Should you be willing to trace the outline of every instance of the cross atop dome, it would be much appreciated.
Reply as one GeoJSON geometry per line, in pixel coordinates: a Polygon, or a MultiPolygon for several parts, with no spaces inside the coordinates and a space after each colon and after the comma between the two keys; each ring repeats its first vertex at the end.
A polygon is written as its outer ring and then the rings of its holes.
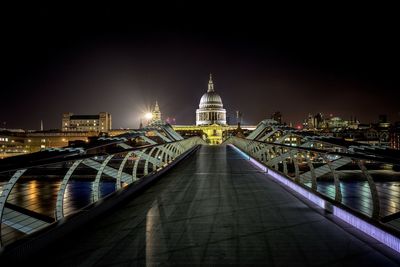
{"type": "Polygon", "coordinates": [[[212,75],[210,72],[208,87],[208,91],[206,92],[214,92],[214,87],[212,79],[212,75]]]}

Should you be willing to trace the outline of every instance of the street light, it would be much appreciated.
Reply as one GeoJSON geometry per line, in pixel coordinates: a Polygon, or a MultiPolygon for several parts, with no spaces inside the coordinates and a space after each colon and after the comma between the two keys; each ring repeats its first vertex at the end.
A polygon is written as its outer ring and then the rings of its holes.
{"type": "Polygon", "coordinates": [[[147,121],[147,125],[148,125],[150,121],[153,117],[152,113],[148,112],[149,113],[145,113],[144,117],[147,121]]]}

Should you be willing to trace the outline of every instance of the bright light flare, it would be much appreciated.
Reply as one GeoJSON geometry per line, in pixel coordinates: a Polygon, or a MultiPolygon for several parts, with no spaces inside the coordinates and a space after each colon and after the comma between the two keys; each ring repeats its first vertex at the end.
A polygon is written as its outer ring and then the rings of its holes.
{"type": "Polygon", "coordinates": [[[153,117],[152,113],[148,112],[149,113],[145,113],[144,117],[146,118],[144,119],[151,120],[153,117]]]}

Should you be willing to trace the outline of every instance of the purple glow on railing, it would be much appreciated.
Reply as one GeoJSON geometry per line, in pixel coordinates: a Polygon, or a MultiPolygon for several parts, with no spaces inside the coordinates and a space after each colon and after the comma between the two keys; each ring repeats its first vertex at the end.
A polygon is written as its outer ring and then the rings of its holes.
{"type": "Polygon", "coordinates": [[[245,153],[237,147],[231,144],[228,145],[231,146],[233,148],[248,160],[255,166],[260,169],[264,172],[266,173],[268,169],[267,168],[267,167],[245,153]]]}
{"type": "Polygon", "coordinates": [[[233,145],[229,145],[232,147],[256,166],[264,172],[270,175],[271,177],[295,191],[308,199],[322,208],[325,208],[325,201],[321,198],[314,194],[308,191],[295,183],[291,181],[287,178],[272,170],[268,168],[267,167],[251,157],[235,146],[233,145]]]}
{"type": "Polygon", "coordinates": [[[324,209],[325,209],[326,202],[323,199],[309,191],[303,188],[295,183],[291,181],[287,178],[276,172],[270,169],[268,169],[268,175],[269,175],[276,180],[295,191],[320,207],[324,209]]]}
{"type": "Polygon", "coordinates": [[[398,252],[400,252],[400,240],[398,237],[394,236],[375,226],[361,219],[342,209],[335,206],[333,206],[333,214],[337,217],[358,229],[389,247],[393,249],[398,252]]]}
{"type": "Polygon", "coordinates": [[[228,144],[228,145],[236,150],[240,154],[248,160],[250,160],[251,157],[247,154],[245,153],[240,149],[234,145],[232,144],[228,144]]]}
{"type": "Polygon", "coordinates": [[[249,161],[254,165],[260,169],[264,172],[266,173],[267,171],[267,167],[262,164],[256,160],[250,157],[249,156],[249,161]]]}

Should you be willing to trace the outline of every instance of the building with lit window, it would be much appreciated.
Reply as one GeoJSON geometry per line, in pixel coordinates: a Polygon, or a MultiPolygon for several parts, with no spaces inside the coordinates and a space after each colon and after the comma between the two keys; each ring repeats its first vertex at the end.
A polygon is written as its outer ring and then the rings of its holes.
{"type": "Polygon", "coordinates": [[[62,120],[62,131],[69,132],[88,132],[92,131],[97,132],[107,132],[111,130],[112,122],[111,118],[111,114],[105,112],[101,112],[97,115],[75,115],[72,113],[64,113],[62,120]]]}
{"type": "Polygon", "coordinates": [[[281,112],[277,111],[272,114],[271,119],[276,121],[277,122],[279,123],[277,124],[282,124],[282,116],[281,112]]]}
{"type": "Polygon", "coordinates": [[[50,148],[59,148],[71,145],[71,142],[82,142],[87,143],[91,137],[96,137],[100,134],[92,131],[90,132],[62,132],[59,130],[33,131],[11,132],[6,129],[0,130],[0,159],[14,156],[36,152],[50,148]]]}
{"type": "Polygon", "coordinates": [[[14,156],[30,152],[29,148],[24,145],[24,141],[23,134],[19,133],[4,131],[0,131],[0,159],[12,156],[14,156]]]}
{"type": "Polygon", "coordinates": [[[390,146],[391,148],[400,150],[400,122],[396,122],[392,128],[391,127],[390,134],[390,146]]]}

